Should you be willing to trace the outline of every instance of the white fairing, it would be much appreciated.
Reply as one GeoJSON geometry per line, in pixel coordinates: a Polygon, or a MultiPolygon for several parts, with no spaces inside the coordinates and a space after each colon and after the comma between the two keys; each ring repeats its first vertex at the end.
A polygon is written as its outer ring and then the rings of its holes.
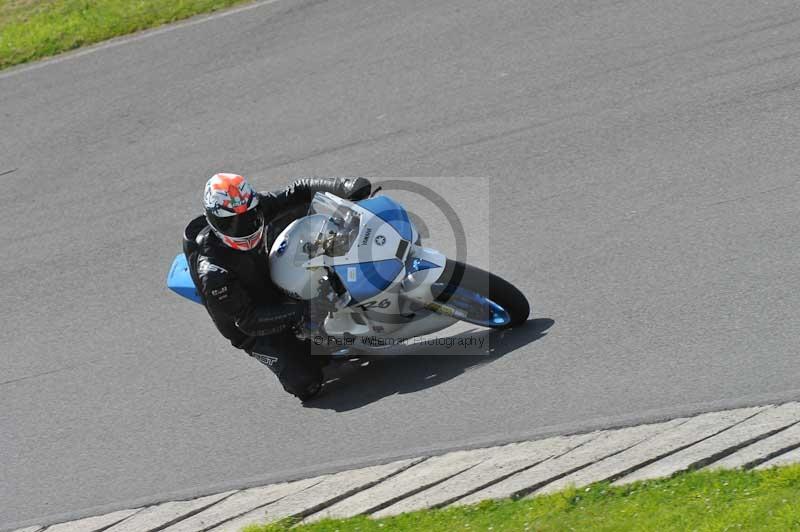
{"type": "Polygon", "coordinates": [[[274,283],[288,295],[296,299],[309,300],[317,296],[317,289],[326,272],[323,268],[312,268],[304,266],[309,260],[303,256],[302,249],[307,242],[314,242],[319,232],[323,215],[314,215],[305,217],[294,221],[278,236],[269,253],[269,264],[271,277],[274,283]]]}
{"type": "Polygon", "coordinates": [[[316,193],[309,215],[290,224],[277,238],[270,249],[269,258],[272,281],[288,295],[296,299],[309,300],[325,295],[339,310],[330,314],[323,327],[328,336],[348,335],[375,338],[408,338],[441,330],[455,322],[452,318],[435,314],[425,308],[433,302],[431,285],[439,279],[447,258],[437,251],[417,245],[419,236],[402,207],[389,198],[381,197],[354,203],[327,193],[316,193]]]}

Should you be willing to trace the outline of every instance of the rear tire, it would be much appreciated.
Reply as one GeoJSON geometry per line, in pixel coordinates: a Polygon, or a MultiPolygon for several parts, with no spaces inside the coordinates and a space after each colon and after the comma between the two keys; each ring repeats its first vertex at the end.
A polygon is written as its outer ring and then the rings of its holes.
{"type": "MultiPolygon", "coordinates": [[[[498,329],[504,329],[518,326],[526,322],[530,313],[530,306],[525,296],[515,286],[498,276],[468,264],[448,259],[444,271],[435,285],[434,293],[435,301],[439,303],[447,303],[454,294],[457,288],[468,290],[486,298],[503,308],[510,316],[510,322],[499,326],[480,323],[480,325],[498,329]]],[[[468,318],[462,320],[472,322],[468,318]]]]}

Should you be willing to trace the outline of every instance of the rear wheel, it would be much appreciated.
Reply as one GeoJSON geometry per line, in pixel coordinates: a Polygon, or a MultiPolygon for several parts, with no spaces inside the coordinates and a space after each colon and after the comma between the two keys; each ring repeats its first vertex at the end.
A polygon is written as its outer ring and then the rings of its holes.
{"type": "Polygon", "coordinates": [[[451,316],[459,320],[494,329],[504,329],[520,325],[527,320],[530,312],[529,304],[525,296],[514,286],[500,277],[470,265],[448,259],[444,271],[437,282],[431,287],[436,300],[428,307],[438,313],[451,316]]]}

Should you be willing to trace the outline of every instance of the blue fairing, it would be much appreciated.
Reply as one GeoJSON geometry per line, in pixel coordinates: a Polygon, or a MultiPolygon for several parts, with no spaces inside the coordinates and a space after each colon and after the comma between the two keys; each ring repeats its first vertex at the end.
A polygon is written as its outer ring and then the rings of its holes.
{"type": "Polygon", "coordinates": [[[426,260],[419,258],[411,258],[407,263],[407,273],[412,274],[419,271],[435,268],[439,268],[440,266],[436,264],[426,260]]]}
{"type": "Polygon", "coordinates": [[[359,201],[358,205],[363,208],[368,210],[392,226],[401,236],[405,240],[412,241],[412,225],[405,209],[398,203],[386,196],[378,196],[365,200],[359,201]]]}
{"type": "Polygon", "coordinates": [[[403,268],[402,262],[397,259],[389,259],[380,261],[341,265],[334,266],[336,273],[348,291],[352,299],[351,305],[363,302],[375,296],[386,289],[394,280],[403,268]]]}
{"type": "Polygon", "coordinates": [[[180,295],[198,303],[203,303],[198,293],[191,277],[185,255],[182,253],[176,256],[170,269],[167,279],[167,287],[180,295]]]}

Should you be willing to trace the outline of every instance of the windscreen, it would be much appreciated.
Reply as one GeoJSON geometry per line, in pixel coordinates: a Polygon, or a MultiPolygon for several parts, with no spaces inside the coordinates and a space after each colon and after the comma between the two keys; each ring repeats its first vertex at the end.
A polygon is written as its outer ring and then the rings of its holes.
{"type": "Polygon", "coordinates": [[[318,192],[312,201],[309,211],[310,218],[314,220],[319,228],[314,239],[310,239],[303,246],[303,251],[309,259],[323,254],[332,257],[339,257],[347,254],[357,239],[360,227],[360,218],[357,212],[342,204],[337,203],[332,199],[318,192]]]}

